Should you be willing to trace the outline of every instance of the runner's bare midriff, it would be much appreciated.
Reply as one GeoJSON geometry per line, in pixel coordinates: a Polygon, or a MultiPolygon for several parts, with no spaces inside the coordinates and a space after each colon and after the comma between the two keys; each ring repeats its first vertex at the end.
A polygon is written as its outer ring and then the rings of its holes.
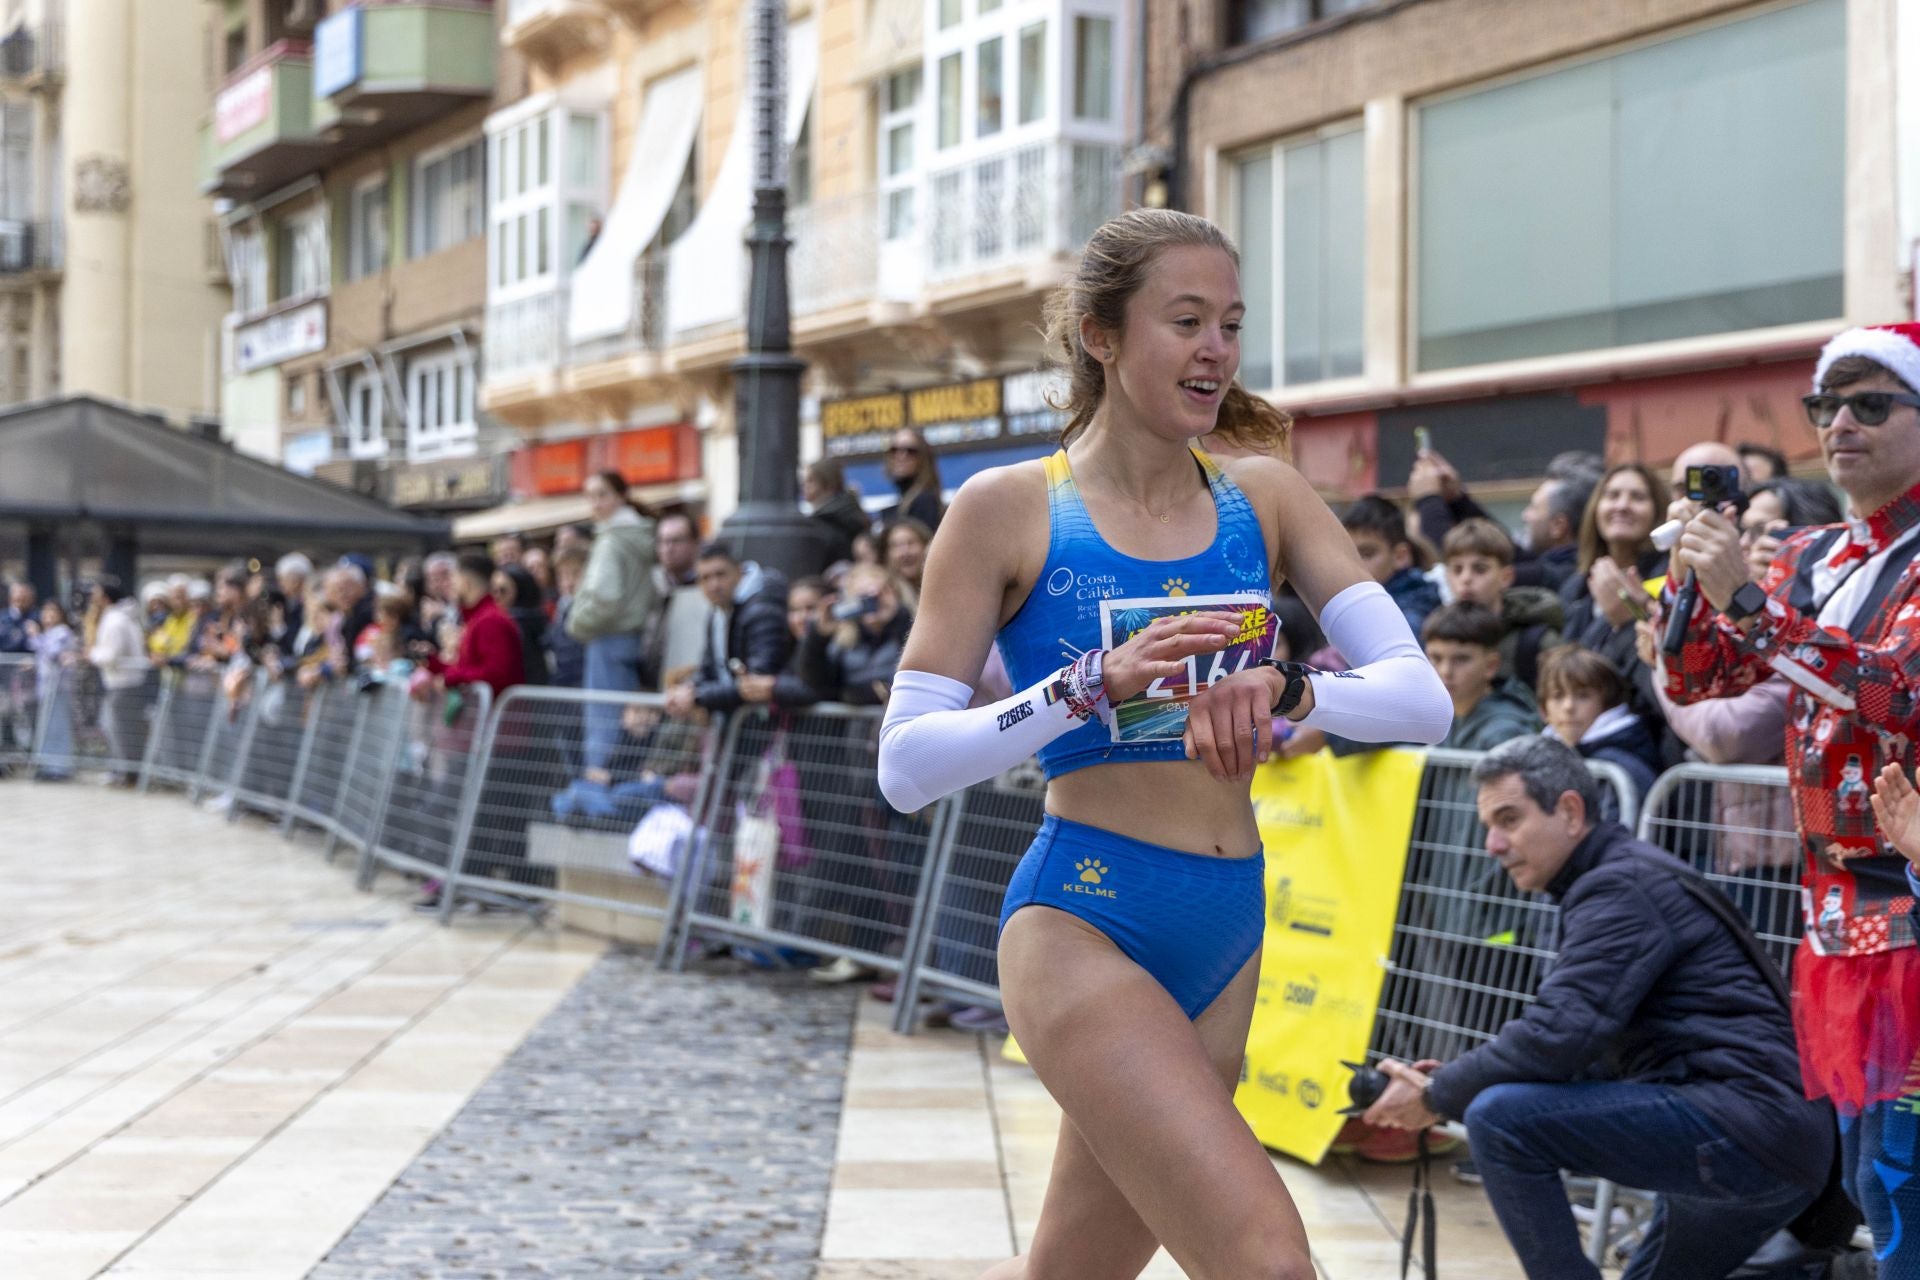
{"type": "Polygon", "coordinates": [[[1261,849],[1248,781],[1217,781],[1193,761],[1118,761],[1075,771],[1050,781],[1045,810],[1058,817],[1167,847],[1206,856],[1237,858],[1251,856],[1261,849]]]}

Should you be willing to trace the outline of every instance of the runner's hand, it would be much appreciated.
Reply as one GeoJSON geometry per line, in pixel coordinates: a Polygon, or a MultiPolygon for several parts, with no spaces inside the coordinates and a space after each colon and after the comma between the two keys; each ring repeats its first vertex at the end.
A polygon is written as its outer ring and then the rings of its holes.
{"type": "Polygon", "coordinates": [[[1897,763],[1889,763],[1876,778],[1870,801],[1881,836],[1911,862],[1920,865],[1920,794],[1897,763]]]}
{"type": "Polygon", "coordinates": [[[1189,657],[1217,652],[1239,634],[1243,625],[1241,613],[1202,612],[1175,617],[1161,617],[1104,656],[1102,676],[1109,703],[1116,705],[1147,688],[1154,680],[1185,674],[1189,657]]]}
{"type": "Polygon", "coordinates": [[[1249,781],[1256,766],[1267,761],[1272,753],[1272,705],[1279,696],[1279,673],[1260,667],[1230,675],[1197,695],[1190,704],[1187,727],[1183,737],[1187,758],[1201,761],[1216,781],[1249,781]]]}

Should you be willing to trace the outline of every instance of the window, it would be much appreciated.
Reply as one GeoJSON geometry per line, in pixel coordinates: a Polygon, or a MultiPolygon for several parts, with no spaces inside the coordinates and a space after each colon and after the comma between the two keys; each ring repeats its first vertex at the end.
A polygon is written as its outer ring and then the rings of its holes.
{"type": "Polygon", "coordinates": [[[1023,125],[1034,123],[1043,117],[1046,110],[1046,23],[1040,22],[1023,28],[1019,35],[1019,109],[1018,122],[1023,125]]]}
{"type": "Polygon", "coordinates": [[[415,461],[470,453],[477,431],[474,416],[474,371],[471,359],[452,352],[413,360],[407,370],[407,457],[415,461]]]}
{"type": "Polygon", "coordinates": [[[979,44],[977,60],[977,136],[983,138],[1000,133],[1002,121],[1003,39],[997,36],[979,44]]]}
{"type": "Polygon", "coordinates": [[[591,223],[602,216],[605,201],[602,180],[606,162],[603,120],[596,114],[551,110],[500,129],[492,138],[492,200],[486,212],[489,226],[489,289],[494,293],[550,279],[578,262],[588,247],[591,223]]]}
{"type": "Polygon", "coordinates": [[[34,106],[31,102],[13,101],[0,104],[0,216],[10,221],[29,221],[35,217],[34,166],[34,106]]]}
{"type": "Polygon", "coordinates": [[[789,207],[798,209],[811,203],[813,177],[811,109],[810,104],[806,108],[796,139],[790,150],[788,158],[787,189],[789,207]]]}
{"type": "Polygon", "coordinates": [[[234,312],[243,316],[262,310],[269,302],[268,290],[267,261],[263,242],[256,223],[243,226],[226,228],[224,236],[228,276],[232,291],[234,312]]]}
{"type": "Polygon", "coordinates": [[[1352,130],[1256,152],[1234,162],[1232,207],[1242,255],[1242,290],[1247,312],[1241,337],[1241,380],[1256,390],[1359,375],[1363,367],[1364,229],[1363,134],[1352,130]]]}
{"type": "Polygon", "coordinates": [[[1074,74],[1073,113],[1076,119],[1105,121],[1113,117],[1112,19],[1077,14],[1074,19],[1074,74]]]}
{"type": "Polygon", "coordinates": [[[939,29],[944,30],[950,28],[958,24],[962,19],[962,0],[940,0],[939,9],[939,29]]]}
{"type": "Polygon", "coordinates": [[[916,67],[893,73],[883,88],[879,167],[884,195],[885,239],[898,240],[911,236],[915,221],[915,121],[922,80],[920,69],[916,67]]]}
{"type": "Polygon", "coordinates": [[[286,410],[288,418],[296,421],[305,416],[307,406],[308,377],[305,373],[288,376],[286,383],[286,410]]]}
{"type": "Polygon", "coordinates": [[[1844,5],[1838,0],[1816,0],[1425,107],[1418,112],[1417,367],[1425,370],[1837,318],[1842,315],[1845,55],[1844,5]]]}
{"type": "Polygon", "coordinates": [[[942,150],[957,145],[961,136],[962,88],[962,55],[956,52],[943,57],[938,64],[939,82],[938,118],[938,145],[942,150]]]}
{"type": "Polygon", "coordinates": [[[281,219],[275,226],[274,287],[276,301],[325,294],[330,281],[330,264],[327,231],[327,210],[324,204],[315,204],[281,219]]]}
{"type": "Polygon", "coordinates": [[[384,456],[388,452],[384,426],[384,398],[380,380],[373,370],[362,368],[355,371],[347,381],[343,423],[349,456],[358,459],[384,456]]]}
{"type": "Polygon", "coordinates": [[[355,280],[383,271],[388,265],[390,221],[389,182],[383,176],[354,187],[349,196],[346,279],[355,280]]]}
{"type": "MultiPolygon", "coordinates": [[[[483,144],[477,139],[445,152],[422,157],[416,162],[412,196],[413,213],[408,257],[416,258],[436,253],[481,233],[484,225],[483,144]]],[[[546,156],[542,129],[536,162],[544,172],[546,156]]]]}
{"type": "Polygon", "coordinates": [[[1379,0],[1231,0],[1228,17],[1230,43],[1238,44],[1256,41],[1304,26],[1316,21],[1365,7],[1379,0]]]}
{"type": "Polygon", "coordinates": [[[243,24],[229,29],[224,34],[222,46],[223,75],[230,75],[239,69],[246,61],[247,49],[246,28],[243,24]]]}

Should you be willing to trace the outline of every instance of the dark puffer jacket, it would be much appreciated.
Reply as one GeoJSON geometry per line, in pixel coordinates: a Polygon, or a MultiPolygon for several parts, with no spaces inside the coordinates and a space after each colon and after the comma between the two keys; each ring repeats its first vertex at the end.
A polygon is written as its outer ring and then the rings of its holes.
{"type": "Polygon", "coordinates": [[[877,706],[883,702],[876,685],[889,686],[895,676],[912,623],[912,615],[902,608],[876,632],[857,626],[852,645],[842,646],[833,637],[810,634],[801,654],[801,677],[823,698],[852,705],[877,706]]]}
{"type": "Polygon", "coordinates": [[[794,641],[786,617],[788,583],[783,575],[748,564],[736,590],[735,603],[726,620],[727,652],[717,653],[713,642],[712,617],[709,613],[707,639],[694,688],[696,704],[710,710],[734,710],[742,703],[730,664],[737,659],[748,674],[776,675],[785,667],[794,641]]]}
{"type": "Polygon", "coordinates": [[[1438,1069],[1432,1077],[1431,1102],[1443,1116],[1464,1117],[1476,1096],[1494,1085],[1513,1082],[1548,1083],[1600,1078],[1671,1085],[1752,1156],[1782,1176],[1817,1192],[1830,1169],[1834,1125],[1827,1106],[1805,1100],[1789,1011],[1731,930],[1690,892],[1682,880],[1698,874],[1668,853],[1633,838],[1622,826],[1608,822],[1590,830],[1547,891],[1561,904],[1559,957],[1531,1005],[1489,1042],[1438,1069]]]}

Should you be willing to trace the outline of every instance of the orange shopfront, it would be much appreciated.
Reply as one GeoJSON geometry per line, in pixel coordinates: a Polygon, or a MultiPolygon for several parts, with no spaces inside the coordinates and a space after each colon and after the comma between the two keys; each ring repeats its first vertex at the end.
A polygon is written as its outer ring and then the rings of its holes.
{"type": "Polygon", "coordinates": [[[701,473],[701,444],[696,427],[689,423],[678,423],[528,445],[512,453],[508,463],[509,503],[461,518],[455,524],[455,541],[476,542],[509,533],[540,535],[565,525],[591,520],[583,490],[587,477],[611,469],[626,478],[633,496],[650,505],[704,506],[705,491],[701,473]]]}

